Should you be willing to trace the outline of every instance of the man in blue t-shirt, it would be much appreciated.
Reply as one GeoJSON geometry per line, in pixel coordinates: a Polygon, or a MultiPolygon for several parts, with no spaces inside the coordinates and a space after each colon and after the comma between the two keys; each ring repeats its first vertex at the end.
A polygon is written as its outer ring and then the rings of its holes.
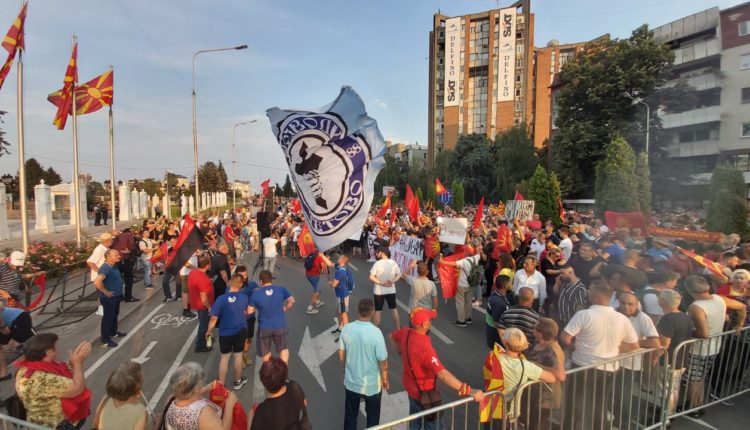
{"type": "MultiPolygon", "coordinates": [[[[255,332],[256,312],[252,312],[246,316],[247,330],[247,338],[245,342],[243,357],[244,366],[246,367],[254,363],[253,362],[249,350],[252,344],[255,332]]],[[[245,294],[249,299],[256,290],[260,288],[260,284],[249,279],[249,274],[247,268],[242,265],[236,267],[235,274],[241,275],[243,279],[243,285],[240,291],[241,294],[245,294]]]]}
{"type": "Polygon", "coordinates": [[[289,356],[288,345],[288,329],[285,312],[294,305],[295,299],[285,287],[272,285],[272,275],[270,271],[264,269],[259,275],[261,287],[251,294],[248,313],[258,310],[259,332],[256,342],[257,355],[265,362],[269,361],[271,357],[271,345],[273,342],[280,358],[287,364],[289,356]]]}
{"type": "MultiPolygon", "coordinates": [[[[349,279],[347,265],[349,261],[349,257],[345,255],[341,255],[337,262],[335,276],[330,282],[331,287],[334,288],[338,304],[338,327],[333,333],[340,333],[343,328],[348,322],[348,310],[350,290],[349,279]]],[[[333,341],[338,342],[338,337],[333,341]]]]}
{"type": "Polygon", "coordinates": [[[243,276],[236,274],[230,279],[228,291],[216,299],[210,310],[211,317],[206,335],[207,340],[218,323],[219,331],[219,341],[221,356],[218,373],[218,380],[223,384],[227,373],[230,357],[234,355],[234,371],[235,377],[233,389],[238,390],[248,381],[247,377],[242,376],[243,363],[242,356],[247,337],[246,324],[246,316],[249,310],[247,295],[239,292],[244,283],[243,276]]]}
{"type": "Polygon", "coordinates": [[[99,268],[94,284],[99,293],[99,299],[103,309],[103,314],[101,322],[101,348],[113,348],[119,345],[111,339],[116,338],[123,337],[127,334],[118,331],[118,320],[120,304],[122,298],[124,281],[116,264],[120,261],[120,253],[115,249],[108,249],[104,255],[105,261],[99,268]]]}

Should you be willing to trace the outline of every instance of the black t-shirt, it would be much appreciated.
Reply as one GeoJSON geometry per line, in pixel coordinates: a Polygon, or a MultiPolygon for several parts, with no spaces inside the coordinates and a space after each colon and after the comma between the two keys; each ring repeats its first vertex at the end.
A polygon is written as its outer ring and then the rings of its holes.
{"type": "MultiPolygon", "coordinates": [[[[687,314],[680,312],[664,314],[659,320],[657,326],[657,330],[660,335],[671,338],[671,341],[668,350],[668,357],[672,358],[675,348],[684,341],[692,338],[692,334],[693,324],[687,314]]],[[[684,363],[682,355],[674,362],[679,363],[684,363]]],[[[685,348],[681,350],[683,355],[685,348]]]]}
{"type": "Polygon", "coordinates": [[[295,381],[288,381],[286,387],[286,392],[280,396],[275,398],[268,398],[257,406],[250,430],[281,429],[299,429],[303,413],[305,396],[300,386],[295,381]]]}
{"type": "MultiPolygon", "coordinates": [[[[548,270],[559,270],[560,266],[556,263],[551,262],[549,259],[545,258],[541,260],[540,267],[540,272],[545,278],[548,289],[552,287],[555,283],[557,275],[550,274],[548,270]]],[[[576,269],[576,274],[578,273],[576,269]]]]}
{"type": "Polygon", "coordinates": [[[601,258],[597,257],[592,258],[590,261],[587,261],[578,255],[573,255],[570,260],[569,263],[573,268],[577,277],[582,281],[584,285],[591,285],[591,280],[592,278],[590,274],[591,270],[598,264],[603,261],[601,258]]]}
{"type": "Polygon", "coordinates": [[[218,289],[222,288],[226,288],[226,284],[223,279],[220,275],[220,271],[225,271],[228,278],[231,277],[231,268],[230,268],[227,256],[221,253],[217,253],[214,257],[212,261],[212,274],[216,277],[214,281],[214,286],[218,289]]]}

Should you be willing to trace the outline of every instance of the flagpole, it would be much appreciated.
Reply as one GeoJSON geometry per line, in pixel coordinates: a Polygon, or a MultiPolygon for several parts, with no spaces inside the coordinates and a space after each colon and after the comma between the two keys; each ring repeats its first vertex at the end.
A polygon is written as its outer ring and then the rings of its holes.
{"type": "MultiPolygon", "coordinates": [[[[72,119],[73,145],[73,155],[74,167],[73,165],[74,175],[73,180],[76,215],[78,218],[76,221],[76,242],[79,249],[81,246],[81,226],[82,212],[80,195],[79,178],[78,142],[77,123],[77,112],[75,88],[76,84],[76,77],[74,75],[72,85],[72,103],[71,107],[72,119]]],[[[72,45],[74,49],[77,42],[77,36],[73,35],[72,40],[72,45]]],[[[77,67],[77,57],[76,59],[76,69],[77,67]]]]}
{"type": "Polygon", "coordinates": [[[18,143],[19,171],[19,197],[21,217],[22,250],[24,254],[28,253],[28,247],[29,243],[28,232],[27,207],[27,187],[25,174],[24,127],[23,92],[23,48],[19,47],[18,52],[17,77],[17,103],[18,143]]]}
{"type": "MultiPolygon", "coordinates": [[[[116,205],[115,196],[115,178],[114,155],[113,118],[113,112],[112,103],[109,106],[108,118],[109,132],[109,141],[110,175],[110,196],[111,200],[110,209],[113,214],[111,218],[112,224],[112,229],[116,229],[116,215],[114,215],[116,205]]],[[[113,66],[110,64],[110,72],[113,72],[113,66]]]]}

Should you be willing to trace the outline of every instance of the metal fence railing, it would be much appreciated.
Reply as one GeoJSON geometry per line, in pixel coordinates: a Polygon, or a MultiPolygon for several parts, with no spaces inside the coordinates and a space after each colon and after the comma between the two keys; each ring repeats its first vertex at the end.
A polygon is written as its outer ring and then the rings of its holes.
{"type": "Polygon", "coordinates": [[[5,430],[52,430],[46,427],[20,420],[4,414],[0,414],[0,429],[5,430]]]}
{"type": "MultiPolygon", "coordinates": [[[[568,369],[564,382],[549,384],[539,381],[526,383],[519,387],[512,399],[503,398],[505,419],[490,423],[481,423],[479,405],[470,398],[462,399],[379,426],[373,429],[425,428],[458,429],[542,430],[547,429],[583,430],[604,429],[632,430],[665,429],[671,420],[750,392],[750,325],[739,331],[729,331],[704,339],[691,339],[676,346],[670,357],[664,348],[639,350],[588,366],[568,369]],[[436,412],[441,414],[441,426],[436,427],[425,418],[436,412]]],[[[503,396],[498,391],[492,391],[487,396],[503,396]]]]}

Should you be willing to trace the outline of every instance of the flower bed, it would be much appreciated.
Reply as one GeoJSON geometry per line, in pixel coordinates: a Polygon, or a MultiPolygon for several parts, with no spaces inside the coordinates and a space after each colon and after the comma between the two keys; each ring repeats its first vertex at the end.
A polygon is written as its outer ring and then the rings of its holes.
{"type": "MultiPolygon", "coordinates": [[[[83,242],[81,248],[78,248],[75,241],[61,242],[54,242],[37,241],[30,243],[26,263],[21,272],[28,273],[35,273],[41,271],[48,272],[78,263],[84,265],[86,260],[92,252],[96,244],[89,241],[83,242]]],[[[13,249],[7,248],[2,250],[7,259],[13,249]]]]}

